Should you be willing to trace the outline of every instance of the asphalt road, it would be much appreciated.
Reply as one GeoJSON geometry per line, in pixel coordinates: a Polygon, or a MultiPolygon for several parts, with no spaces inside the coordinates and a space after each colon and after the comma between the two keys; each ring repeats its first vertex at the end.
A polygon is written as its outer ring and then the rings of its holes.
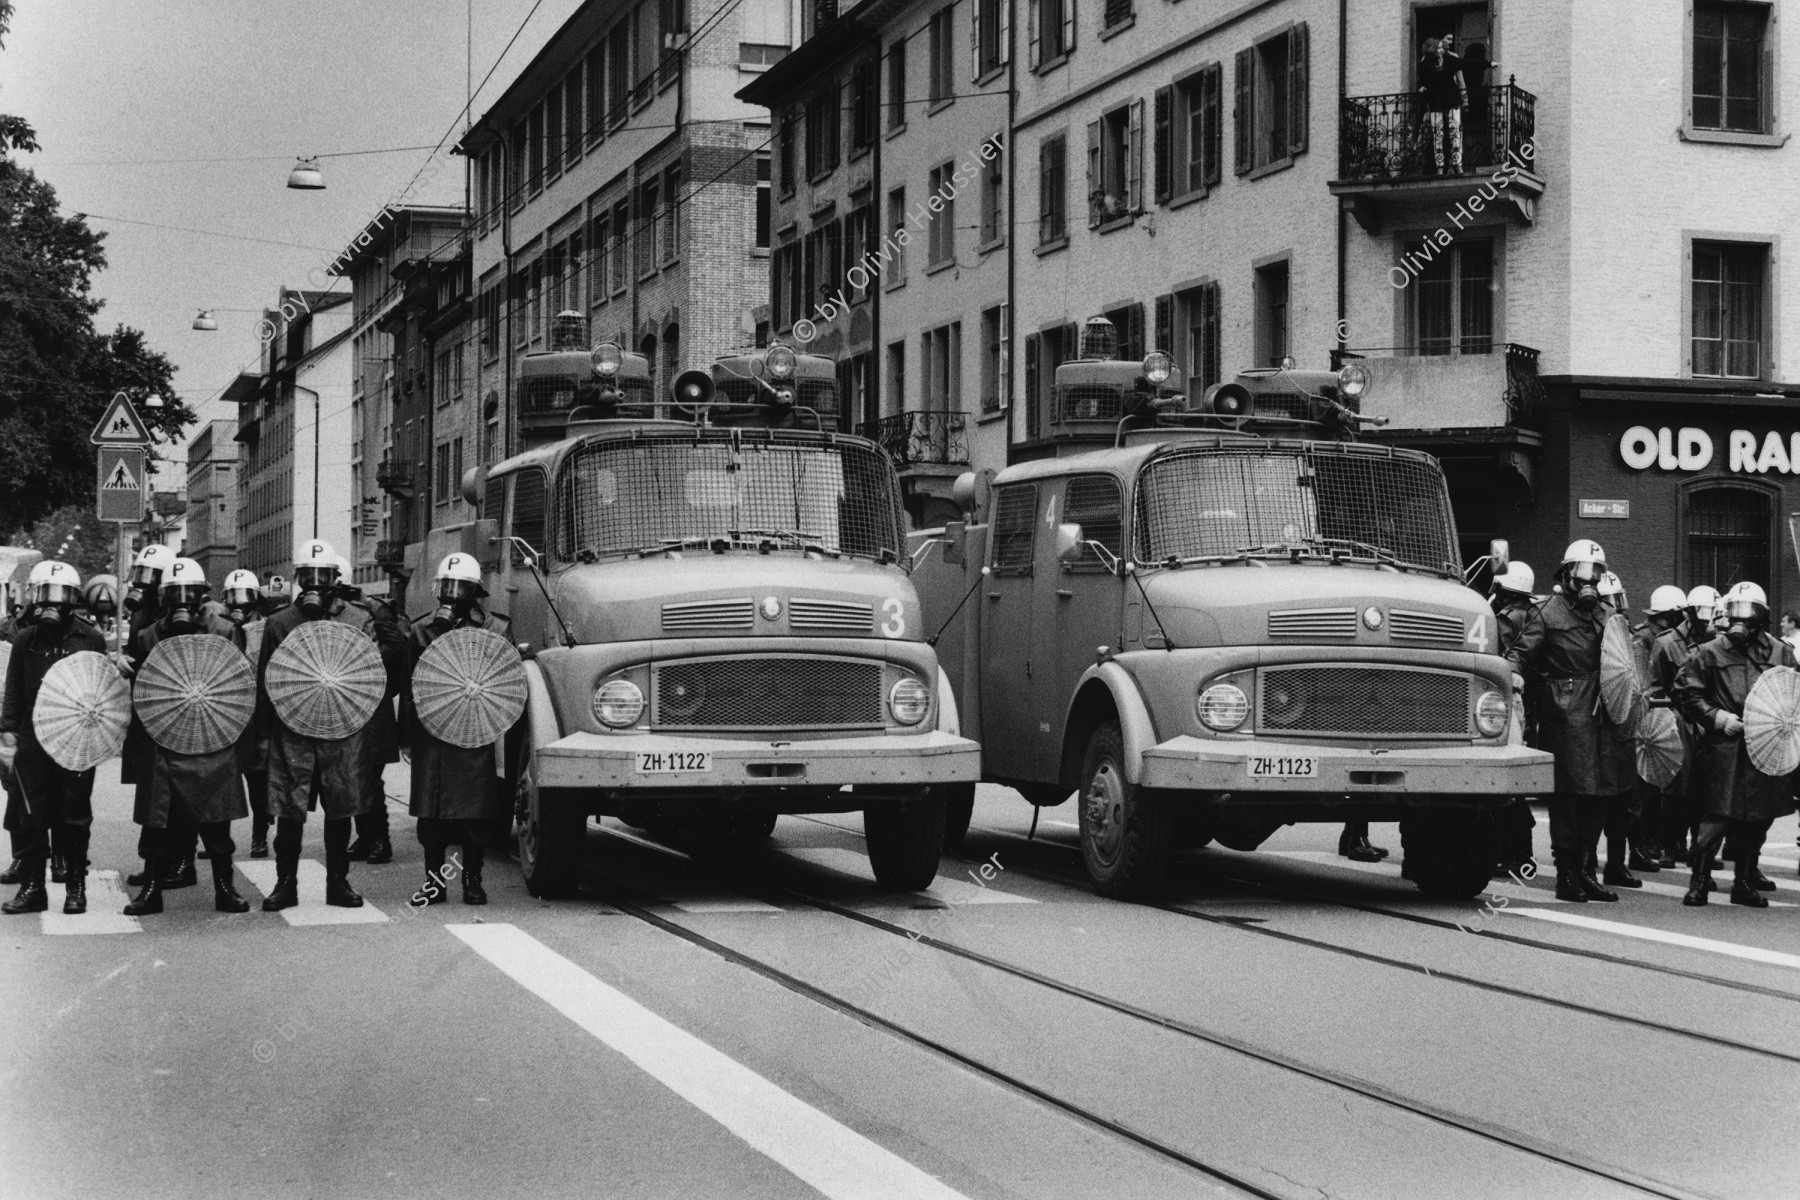
{"type": "MultiPolygon", "coordinates": [[[[610,821],[590,828],[584,895],[558,904],[530,899],[510,862],[489,864],[489,906],[408,907],[423,870],[403,805],[394,805],[398,860],[351,873],[369,908],[216,915],[207,885],[171,892],[165,914],[126,920],[118,884],[94,886],[89,916],[0,917],[0,1198],[129,1197],[969,1197],[1794,1197],[1800,1183],[1800,890],[1793,818],[1777,823],[1764,868],[1783,885],[1770,910],[1680,907],[1681,876],[1663,873],[1616,905],[1555,903],[1548,880],[1497,885],[1487,907],[1422,899],[1391,862],[1363,868],[1335,857],[1335,828],[1290,827],[1253,855],[1211,848],[1184,857],[1163,904],[1136,907],[1098,899],[1082,880],[1072,804],[1046,811],[1029,841],[1030,808],[1008,790],[983,787],[968,844],[927,894],[884,894],[866,872],[857,817],[782,818],[773,838],[723,858],[664,844],[610,821]]],[[[104,781],[96,793],[95,868],[135,870],[128,790],[104,781]]],[[[273,865],[240,860],[239,888],[258,901],[273,865]]],[[[315,823],[304,854],[323,860],[315,823]]],[[[1399,853],[1392,826],[1373,834],[1399,853]]]]}

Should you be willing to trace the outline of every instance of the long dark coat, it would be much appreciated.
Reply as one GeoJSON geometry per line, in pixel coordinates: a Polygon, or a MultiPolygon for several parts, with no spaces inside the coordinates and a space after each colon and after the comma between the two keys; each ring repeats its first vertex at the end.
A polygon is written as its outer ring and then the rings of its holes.
{"type": "Polygon", "coordinates": [[[1630,733],[1615,726],[1604,712],[1599,693],[1600,646],[1609,610],[1600,605],[1585,613],[1556,593],[1537,607],[1537,620],[1525,622],[1507,659],[1538,695],[1538,748],[1555,755],[1555,791],[1564,794],[1613,796],[1634,790],[1636,783],[1634,748],[1630,733]]]}
{"type": "MultiPolygon", "coordinates": [[[[1541,619],[1530,597],[1516,593],[1513,599],[1496,610],[1496,624],[1498,636],[1498,654],[1508,657],[1527,629],[1535,625],[1541,630],[1541,619]]],[[[1537,717],[1538,697],[1534,688],[1528,686],[1522,689],[1521,704],[1524,711],[1524,735],[1527,745],[1537,746],[1537,717]]]]}
{"type": "MultiPolygon", "coordinates": [[[[1650,651],[1650,665],[1654,688],[1659,697],[1674,701],[1675,682],[1681,668],[1691,656],[1697,645],[1690,639],[1686,622],[1664,632],[1654,639],[1650,651]]],[[[1664,790],[1668,794],[1688,796],[1693,786],[1692,762],[1699,734],[1696,729],[1676,705],[1677,727],[1683,742],[1684,760],[1681,770],[1664,790]]]]}
{"type": "MultiPolygon", "coordinates": [[[[148,747],[134,767],[136,778],[133,820],[141,826],[153,828],[168,828],[174,801],[179,797],[193,821],[200,824],[240,819],[249,814],[240,770],[238,743],[207,754],[181,754],[161,746],[147,736],[148,747]]],[[[125,652],[136,674],[160,640],[173,636],[161,621],[141,630],[125,652]]],[[[244,643],[243,631],[228,620],[209,615],[201,633],[179,636],[217,636],[242,650],[244,643]]]]}
{"type": "Polygon", "coordinates": [[[55,663],[80,651],[106,653],[105,637],[77,613],[57,639],[49,636],[38,626],[28,627],[15,636],[0,705],[0,732],[17,734],[18,743],[14,766],[16,782],[26,818],[42,827],[60,823],[86,823],[92,821],[91,795],[96,771],[71,772],[56,764],[38,741],[31,718],[44,677],[55,663]]]}
{"type": "MultiPolygon", "coordinates": [[[[144,781],[139,769],[148,761],[155,746],[134,710],[130,717],[125,743],[121,753],[120,783],[137,784],[144,781]]],[[[160,609],[152,592],[145,606],[137,611],[123,614],[127,620],[127,632],[123,645],[127,647],[133,645],[144,630],[155,625],[160,616],[160,609]]]]}
{"type": "MultiPolygon", "coordinates": [[[[289,605],[267,619],[257,672],[259,721],[268,734],[268,792],[271,817],[304,820],[317,795],[322,801],[327,819],[352,817],[365,810],[379,792],[379,752],[371,748],[372,735],[369,725],[346,738],[334,740],[315,739],[291,730],[279,719],[266,688],[267,663],[285,638],[307,620],[299,606],[289,605]]],[[[336,598],[321,619],[344,623],[377,643],[390,679],[401,666],[406,647],[403,637],[383,637],[370,611],[336,598]]]]}
{"type": "Polygon", "coordinates": [[[371,758],[364,768],[378,781],[386,764],[400,761],[400,728],[396,713],[396,700],[406,689],[410,659],[407,651],[407,632],[388,606],[376,598],[346,600],[349,604],[368,612],[373,622],[377,640],[382,648],[384,665],[388,667],[388,690],[369,722],[365,747],[371,758]]]}
{"type": "Polygon", "coordinates": [[[1794,811],[1793,776],[1769,776],[1756,769],[1750,762],[1742,733],[1729,737],[1717,728],[1717,715],[1724,710],[1742,718],[1745,699],[1761,673],[1773,666],[1797,667],[1793,649],[1766,632],[1760,632],[1741,648],[1722,635],[1699,647],[1678,672],[1674,694],[1678,705],[1700,733],[1692,763],[1701,816],[1714,819],[1771,820],[1794,811]]]}
{"type": "MultiPolygon", "coordinates": [[[[511,810],[505,780],[495,775],[495,747],[460,748],[433,737],[419,721],[408,689],[402,696],[403,732],[411,747],[411,798],[408,812],[415,817],[445,819],[496,819],[509,817],[511,810]]],[[[432,642],[441,634],[425,617],[413,623],[410,636],[411,662],[414,666],[432,642]]],[[[458,621],[452,628],[475,627],[506,635],[508,621],[476,608],[468,620],[458,621]]]]}

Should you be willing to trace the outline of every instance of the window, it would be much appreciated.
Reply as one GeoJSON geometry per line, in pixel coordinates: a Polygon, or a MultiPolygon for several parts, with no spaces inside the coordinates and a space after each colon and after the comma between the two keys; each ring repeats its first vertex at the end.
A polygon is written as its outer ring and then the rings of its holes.
{"type": "Polygon", "coordinates": [[[587,55],[586,74],[586,121],[587,139],[590,146],[603,138],[607,116],[606,67],[606,43],[604,39],[587,55]]]}
{"type": "Polygon", "coordinates": [[[1156,194],[1158,200],[1201,194],[1220,183],[1222,134],[1221,112],[1222,68],[1213,63],[1183,77],[1170,88],[1158,90],[1156,102],[1156,194]]]}
{"type": "Polygon", "coordinates": [[[451,446],[448,442],[437,444],[435,451],[435,476],[432,482],[432,489],[435,506],[444,506],[451,499],[454,491],[451,481],[451,446]]]}
{"type": "Polygon", "coordinates": [[[1257,269],[1255,273],[1255,361],[1261,366],[1279,366],[1290,351],[1289,328],[1289,263],[1282,261],[1257,269]]]}
{"type": "Polygon", "coordinates": [[[1104,0],[1103,17],[1103,30],[1111,30],[1133,21],[1134,11],[1132,0],[1104,0]]]}
{"type": "Polygon", "coordinates": [[[995,135],[984,144],[983,152],[993,155],[982,163],[980,181],[980,201],[981,209],[979,233],[980,242],[984,246],[994,245],[1001,241],[1007,233],[1003,171],[1004,153],[1001,135],[995,135]]]}
{"type": "Polygon", "coordinates": [[[1010,400],[1010,355],[1011,321],[1010,306],[1004,303],[982,312],[981,406],[984,413],[996,412],[1006,407],[1010,400]]]}
{"type": "Polygon", "coordinates": [[[487,285],[482,292],[480,302],[480,347],[484,359],[496,358],[499,349],[500,303],[500,287],[496,281],[487,285]]]}
{"type": "Polygon", "coordinates": [[[1726,3],[1697,0],[1692,9],[1692,93],[1690,99],[1690,122],[1696,128],[1749,133],[1765,133],[1771,130],[1769,103],[1773,93],[1767,39],[1770,5],[1755,3],[1726,3]]]}
{"type": "Polygon", "coordinates": [[[656,258],[655,251],[658,240],[658,228],[662,214],[660,204],[658,179],[652,178],[640,185],[638,201],[638,223],[634,231],[636,245],[635,268],[638,277],[642,278],[656,271],[656,258]]]}
{"type": "Polygon", "coordinates": [[[578,63],[569,76],[564,86],[565,110],[564,125],[565,147],[564,162],[571,165],[579,159],[582,151],[583,113],[583,67],[578,63]]]}
{"type": "Polygon", "coordinates": [[[640,0],[632,16],[635,38],[635,49],[633,106],[639,107],[650,102],[654,89],[654,72],[661,53],[661,39],[658,27],[657,0],[640,0]]]}
{"type": "Polygon", "coordinates": [[[1074,49],[1074,14],[1075,0],[1028,0],[1028,31],[1029,65],[1034,70],[1054,65],[1074,49]]]}
{"type": "Polygon", "coordinates": [[[879,102],[876,60],[870,59],[858,64],[852,71],[849,79],[850,147],[852,154],[865,150],[873,144],[877,131],[877,115],[879,102]]]}
{"type": "MultiPolygon", "coordinates": [[[[828,250],[835,221],[807,232],[804,241],[804,258],[802,263],[801,306],[817,305],[820,299],[831,290],[831,267],[828,250]]],[[[797,309],[797,316],[806,315],[797,309]]]]}
{"type": "Polygon", "coordinates": [[[960,383],[960,322],[952,322],[921,334],[921,380],[920,409],[961,412],[960,383]]]}
{"type": "Polygon", "coordinates": [[[839,93],[835,83],[807,101],[805,119],[806,144],[805,149],[806,174],[809,180],[816,180],[835,169],[839,162],[839,93]]]}
{"type": "Polygon", "coordinates": [[[609,32],[607,73],[608,91],[608,120],[610,128],[618,128],[627,120],[632,78],[630,22],[629,18],[619,21],[609,32]]]}
{"type": "Polygon", "coordinates": [[[528,317],[526,324],[525,335],[528,340],[535,340],[542,337],[544,325],[543,304],[544,260],[540,258],[529,265],[527,277],[528,317]]]}
{"type": "Polygon", "coordinates": [[[971,81],[978,81],[1008,61],[1009,25],[1011,7],[1010,0],[973,0],[970,6],[971,16],[971,81]]]}
{"type": "Polygon", "coordinates": [[[1238,53],[1235,60],[1235,171],[1239,175],[1281,164],[1307,149],[1308,113],[1308,26],[1303,22],[1238,53]]]}
{"type": "Polygon", "coordinates": [[[1435,242],[1417,242],[1406,245],[1407,259],[1423,266],[1407,291],[1409,316],[1415,346],[1419,355],[1490,354],[1494,344],[1494,242],[1490,239],[1469,239],[1441,249],[1435,242]]]}
{"type": "Polygon", "coordinates": [[[658,74],[658,88],[669,86],[676,80],[681,59],[676,48],[684,43],[683,35],[687,32],[687,9],[686,0],[659,0],[658,24],[662,49],[658,74]]]}
{"type": "Polygon", "coordinates": [[[1761,378],[1764,373],[1765,310],[1764,295],[1768,247],[1762,244],[1695,241],[1691,250],[1691,372],[1694,376],[1761,378]]]}
{"type": "Polygon", "coordinates": [[[1222,381],[1220,289],[1216,281],[1178,294],[1181,328],[1174,353],[1188,374],[1188,395],[1202,396],[1205,389],[1222,381]]]}
{"type": "Polygon", "coordinates": [[[560,176],[563,163],[563,122],[564,110],[563,91],[561,85],[551,87],[545,106],[545,145],[546,175],[552,179],[560,176]]]}
{"type": "Polygon", "coordinates": [[[955,211],[954,202],[955,186],[952,180],[954,163],[948,162],[930,171],[928,186],[930,193],[926,203],[929,208],[933,200],[941,203],[941,208],[928,218],[928,263],[934,267],[952,262],[955,256],[955,211]]]}
{"type": "MultiPolygon", "coordinates": [[[[890,288],[904,283],[906,278],[905,248],[901,236],[905,229],[906,213],[905,188],[892,189],[888,196],[887,218],[888,240],[893,247],[892,264],[888,274],[890,288]]],[[[910,234],[906,234],[906,240],[910,240],[910,234]]]]}
{"type": "Polygon", "coordinates": [[[545,121],[545,106],[540,102],[529,115],[527,136],[528,144],[528,189],[534,193],[542,189],[544,178],[545,121]]]}
{"type": "Polygon", "coordinates": [[[952,35],[953,7],[946,6],[931,16],[929,23],[929,99],[933,104],[954,98],[954,80],[952,35]]]}
{"type": "Polygon", "coordinates": [[[774,249],[771,257],[772,319],[775,330],[785,330],[796,320],[798,282],[796,278],[796,257],[798,246],[791,243],[774,249]]]}
{"type": "Polygon", "coordinates": [[[1066,324],[1026,335],[1024,348],[1026,420],[1027,437],[1040,439],[1049,433],[1043,418],[1053,411],[1053,393],[1056,367],[1077,356],[1078,336],[1076,325],[1066,324]]]}
{"type": "Polygon", "coordinates": [[[1016,484],[996,489],[994,502],[993,548],[992,574],[1026,576],[1031,575],[1034,552],[1033,538],[1037,522],[1037,484],[1016,484]]]}
{"type": "Polygon", "coordinates": [[[439,351],[435,360],[435,401],[440,406],[444,406],[461,397],[464,383],[463,345],[459,343],[451,347],[439,351]]]}
{"type": "Polygon", "coordinates": [[[791,111],[781,116],[777,141],[777,151],[779,155],[779,178],[781,195],[785,197],[793,194],[796,186],[795,162],[798,116],[791,111]]]}
{"type": "Polygon", "coordinates": [[[887,56],[887,103],[888,107],[887,126],[889,130],[898,130],[906,125],[906,40],[896,40],[889,48],[887,56]]]}
{"type": "Polygon", "coordinates": [[[663,179],[663,211],[661,231],[661,259],[666,266],[679,258],[681,250],[680,195],[682,168],[677,162],[666,169],[663,179]]]}
{"type": "MultiPolygon", "coordinates": [[[[1062,521],[1081,525],[1083,539],[1100,543],[1116,558],[1123,557],[1123,506],[1120,485],[1112,475],[1078,475],[1068,480],[1062,521]]],[[[1072,572],[1104,571],[1109,569],[1108,563],[1091,547],[1083,547],[1080,559],[1064,568],[1072,572]]]]}
{"type": "Polygon", "coordinates": [[[842,269],[840,276],[851,304],[866,302],[872,289],[873,273],[863,261],[871,246],[873,208],[866,203],[851,210],[845,218],[841,259],[842,269]]]}
{"type": "Polygon", "coordinates": [[[1143,303],[1134,303],[1121,308],[1103,311],[1102,315],[1112,322],[1116,330],[1117,348],[1115,357],[1120,361],[1133,362],[1141,361],[1146,354],[1144,308],[1143,303]]]}
{"type": "Polygon", "coordinates": [[[790,50],[785,44],[739,43],[739,65],[746,67],[765,67],[780,61],[790,50]]]}
{"type": "Polygon", "coordinates": [[[610,288],[615,295],[624,292],[628,283],[627,253],[630,224],[630,205],[628,200],[621,200],[613,208],[610,288]]]}
{"type": "Polygon", "coordinates": [[[896,342],[889,345],[887,353],[886,406],[889,412],[897,413],[905,410],[905,356],[906,348],[904,342],[896,342]]]}
{"type": "Polygon", "coordinates": [[[590,267],[588,303],[592,306],[598,306],[606,302],[610,275],[609,271],[612,254],[610,211],[603,211],[592,223],[593,262],[590,267]]]}
{"type": "Polygon", "coordinates": [[[1066,136],[1059,134],[1040,143],[1039,168],[1039,204],[1040,214],[1039,245],[1043,246],[1063,242],[1067,236],[1066,194],[1066,136]]]}
{"type": "Polygon", "coordinates": [[[1135,101],[1117,107],[1088,125],[1088,158],[1087,179],[1089,227],[1098,227],[1141,211],[1143,119],[1143,101],[1135,101]]]}
{"type": "Polygon", "coordinates": [[[570,234],[567,244],[567,263],[564,279],[563,297],[558,301],[559,309],[579,311],[584,298],[583,269],[588,266],[584,259],[584,237],[582,229],[578,228],[570,234]]]}
{"type": "Polygon", "coordinates": [[[755,248],[767,249],[770,245],[772,211],[770,178],[771,174],[771,162],[768,153],[758,153],[756,160],[756,175],[755,248]]]}
{"type": "Polygon", "coordinates": [[[507,182],[508,208],[515,211],[522,205],[525,182],[524,166],[527,154],[528,122],[522,120],[511,130],[510,151],[507,157],[507,182]]]}
{"type": "MultiPolygon", "coordinates": [[[[518,472],[514,478],[510,534],[523,540],[539,554],[547,554],[546,525],[546,477],[541,470],[527,469],[518,472]]],[[[524,552],[515,544],[513,548],[513,566],[524,566],[524,552]]]]}
{"type": "Polygon", "coordinates": [[[1773,608],[1775,576],[1771,573],[1774,525],[1772,493],[1763,489],[1728,485],[1711,485],[1689,488],[1684,495],[1686,545],[1685,586],[1709,585],[1723,590],[1740,581],[1760,582],[1769,589],[1773,608]]]}

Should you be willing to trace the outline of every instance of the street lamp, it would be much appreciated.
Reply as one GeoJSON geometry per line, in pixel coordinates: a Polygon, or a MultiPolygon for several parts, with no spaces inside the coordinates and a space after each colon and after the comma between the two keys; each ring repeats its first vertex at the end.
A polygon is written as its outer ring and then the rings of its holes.
{"type": "Polygon", "coordinates": [[[323,190],[326,186],[316,157],[303,157],[298,159],[291,171],[286,184],[287,188],[295,190],[323,190]]]}
{"type": "Polygon", "coordinates": [[[218,323],[211,310],[201,309],[193,322],[191,328],[196,331],[217,331],[218,323]]]}

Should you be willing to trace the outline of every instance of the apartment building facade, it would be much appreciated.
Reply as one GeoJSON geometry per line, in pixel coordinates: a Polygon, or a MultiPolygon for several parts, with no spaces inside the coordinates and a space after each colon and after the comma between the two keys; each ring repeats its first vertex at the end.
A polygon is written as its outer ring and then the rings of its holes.
{"type": "Polygon", "coordinates": [[[743,82],[787,51],[797,24],[785,0],[639,0],[598,0],[580,7],[461,140],[472,170],[472,264],[476,354],[471,368],[484,434],[479,460],[491,462],[518,448],[517,361],[522,355],[549,347],[556,314],[573,310],[587,319],[589,343],[609,339],[647,356],[658,390],[683,369],[753,340],[757,310],[769,302],[767,224],[758,220],[759,170],[766,176],[767,115],[734,97],[743,82]]]}
{"type": "Polygon", "coordinates": [[[186,449],[187,483],[184,543],[186,555],[200,564],[215,595],[220,594],[225,579],[237,566],[237,506],[239,498],[237,479],[241,465],[242,449],[234,439],[237,423],[229,419],[203,422],[189,440],[186,449]]]}

